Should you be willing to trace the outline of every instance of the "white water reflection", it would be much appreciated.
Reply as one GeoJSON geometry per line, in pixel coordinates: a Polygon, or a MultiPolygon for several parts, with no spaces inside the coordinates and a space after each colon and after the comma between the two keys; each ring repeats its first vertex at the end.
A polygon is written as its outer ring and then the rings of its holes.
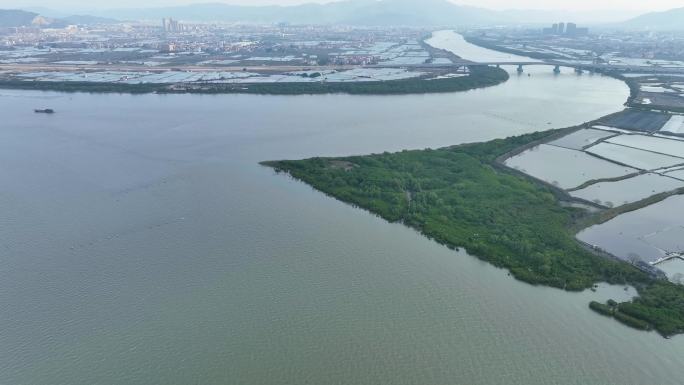
{"type": "Polygon", "coordinates": [[[453,52],[463,59],[471,61],[480,62],[539,62],[540,60],[530,58],[502,52],[487,49],[468,43],[463,36],[451,30],[435,31],[431,38],[425,41],[430,45],[436,48],[448,50],[453,52]]]}

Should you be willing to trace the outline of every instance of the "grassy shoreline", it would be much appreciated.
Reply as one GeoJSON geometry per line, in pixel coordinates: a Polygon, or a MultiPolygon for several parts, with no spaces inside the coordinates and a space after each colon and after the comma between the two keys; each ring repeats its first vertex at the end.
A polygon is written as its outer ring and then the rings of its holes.
{"type": "Polygon", "coordinates": [[[684,332],[684,287],[654,278],[627,263],[597,255],[576,240],[575,235],[580,224],[587,225],[604,217],[559,204],[561,197],[555,189],[501,165],[499,161],[502,156],[568,130],[564,129],[530,134],[482,143],[468,144],[445,148],[334,158],[315,158],[293,161],[269,161],[261,164],[290,175],[334,198],[371,212],[390,222],[399,222],[417,230],[427,237],[451,248],[463,248],[470,254],[497,266],[508,269],[515,278],[534,285],[550,286],[570,291],[579,291],[592,287],[599,282],[634,285],[640,295],[634,301],[618,304],[620,315],[613,317],[625,324],[642,329],[654,329],[665,337],[684,332]]]}
{"type": "Polygon", "coordinates": [[[196,94],[240,94],[285,95],[345,94],[358,95],[392,95],[458,92],[498,85],[508,80],[509,76],[505,70],[493,67],[473,66],[469,76],[429,80],[423,77],[399,80],[358,82],[322,82],[300,83],[255,83],[233,84],[214,83],[178,84],[132,84],[81,82],[53,82],[0,79],[0,89],[13,89],[67,92],[144,94],[148,93],[181,94],[189,93],[196,94]]]}

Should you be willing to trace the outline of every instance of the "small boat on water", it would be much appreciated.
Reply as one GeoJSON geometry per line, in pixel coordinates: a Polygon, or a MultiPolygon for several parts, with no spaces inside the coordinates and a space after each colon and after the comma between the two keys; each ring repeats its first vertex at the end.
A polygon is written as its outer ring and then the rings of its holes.
{"type": "Polygon", "coordinates": [[[46,109],[35,109],[34,112],[37,113],[42,113],[51,114],[55,112],[53,109],[48,108],[46,109]]]}

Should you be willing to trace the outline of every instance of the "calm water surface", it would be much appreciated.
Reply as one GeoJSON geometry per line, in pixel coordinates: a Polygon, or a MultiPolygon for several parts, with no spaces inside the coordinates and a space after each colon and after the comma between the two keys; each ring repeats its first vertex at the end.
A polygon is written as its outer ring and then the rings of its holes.
{"type": "Polygon", "coordinates": [[[682,213],[684,209],[684,195],[676,195],[659,202],[634,211],[628,212],[599,225],[593,226],[580,232],[578,236],[582,241],[598,246],[614,255],[627,260],[631,260],[635,258],[650,262],[654,262],[663,257],[669,252],[681,252],[684,248],[684,226],[682,226],[682,213]]]}
{"type": "Polygon", "coordinates": [[[625,298],[634,293],[610,286],[596,292],[572,293],[529,286],[474,258],[443,248],[402,226],[387,223],[367,213],[338,202],[257,164],[258,160],[365,153],[450,145],[576,124],[620,109],[629,92],[624,84],[608,78],[563,74],[556,78],[549,68],[540,68],[530,77],[513,77],[508,83],[489,89],[446,95],[371,97],[337,95],[286,97],[223,95],[96,95],[0,91],[0,256],[0,385],[167,384],[680,384],[683,376],[684,338],[665,340],[653,333],[637,332],[587,310],[589,299],[625,298]],[[54,116],[33,114],[36,107],[56,108],[54,116]]]}
{"type": "Polygon", "coordinates": [[[450,30],[435,31],[431,38],[427,40],[427,43],[438,48],[449,50],[453,52],[460,57],[466,60],[484,62],[539,62],[539,60],[517,55],[487,49],[467,43],[462,35],[456,33],[450,30]]]}

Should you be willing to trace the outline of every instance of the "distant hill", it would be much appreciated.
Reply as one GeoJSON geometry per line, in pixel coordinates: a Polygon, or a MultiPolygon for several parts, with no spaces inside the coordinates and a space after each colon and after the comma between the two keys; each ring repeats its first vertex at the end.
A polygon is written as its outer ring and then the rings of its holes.
{"type": "Polygon", "coordinates": [[[119,22],[118,20],[114,19],[94,16],[86,15],[70,15],[72,16],[62,17],[54,20],[54,22],[50,25],[53,27],[57,27],[57,25],[65,26],[68,25],[78,25],[101,24],[113,24],[119,22]]]}
{"type": "Polygon", "coordinates": [[[61,28],[69,25],[106,24],[117,23],[115,19],[84,15],[76,15],[59,18],[50,17],[46,17],[34,12],[30,12],[21,10],[0,10],[0,27],[5,28],[9,27],[34,26],[53,28],[61,28]]]}
{"type": "MultiPolygon", "coordinates": [[[[55,10],[35,8],[36,12],[14,11],[0,11],[0,27],[9,26],[30,25],[35,18],[42,27],[61,27],[71,24],[103,24],[114,23],[120,20],[160,20],[168,17],[188,22],[229,22],[272,23],[287,22],[293,24],[342,24],[356,26],[390,26],[461,27],[521,24],[533,25],[538,27],[560,21],[582,21],[592,17],[607,19],[605,15],[601,16],[593,14],[524,10],[493,11],[488,9],[454,4],[448,0],[345,0],[325,4],[313,3],[291,6],[244,6],[221,3],[204,3],[180,6],[145,8],[114,9],[97,12],[94,16],[86,15],[68,16],[55,10]]],[[[675,29],[682,28],[676,20],[684,20],[681,8],[679,14],[666,15],[656,14],[644,15],[629,22],[635,25],[642,23],[658,25],[661,29],[668,25],[674,25],[675,29]],[[646,19],[664,17],[667,22],[646,20],[646,19]]],[[[618,12],[610,16],[612,22],[624,20],[618,12]]]]}
{"type": "Polygon", "coordinates": [[[65,17],[70,15],[74,12],[67,12],[63,10],[54,9],[52,8],[32,6],[20,8],[25,11],[32,12],[50,17],[55,18],[65,17]]]}
{"type": "Polygon", "coordinates": [[[295,24],[337,24],[382,26],[387,25],[423,26],[434,25],[473,25],[490,23],[503,19],[502,15],[494,11],[474,7],[460,6],[444,0],[347,0],[324,4],[313,3],[294,6],[241,6],[218,3],[197,4],[184,6],[134,9],[116,9],[101,13],[102,16],[114,17],[118,19],[135,20],[145,19],[152,20],[170,17],[187,21],[209,22],[213,21],[232,22],[257,22],[268,23],[287,22],[295,24]]]}
{"type": "Polygon", "coordinates": [[[624,26],[631,28],[658,30],[684,30],[684,7],[682,8],[678,8],[662,12],[655,12],[642,15],[623,23],[624,26]]]}
{"type": "Polygon", "coordinates": [[[167,17],[189,22],[236,22],[267,23],[288,22],[294,24],[338,24],[372,26],[456,26],[462,27],[488,25],[519,24],[534,25],[538,27],[560,21],[587,23],[606,22],[618,22],[626,20],[636,14],[626,11],[598,12],[577,12],[538,10],[515,10],[495,11],[488,9],[459,5],[447,0],[344,0],[325,4],[311,3],[293,6],[241,6],[222,3],[204,3],[181,6],[146,8],[112,9],[98,14],[100,16],[112,17],[122,20],[157,20],[167,17]]]}
{"type": "Polygon", "coordinates": [[[11,27],[17,27],[31,25],[32,21],[39,15],[36,13],[23,11],[21,10],[4,10],[0,9],[0,27],[4,28],[11,27]]]}

